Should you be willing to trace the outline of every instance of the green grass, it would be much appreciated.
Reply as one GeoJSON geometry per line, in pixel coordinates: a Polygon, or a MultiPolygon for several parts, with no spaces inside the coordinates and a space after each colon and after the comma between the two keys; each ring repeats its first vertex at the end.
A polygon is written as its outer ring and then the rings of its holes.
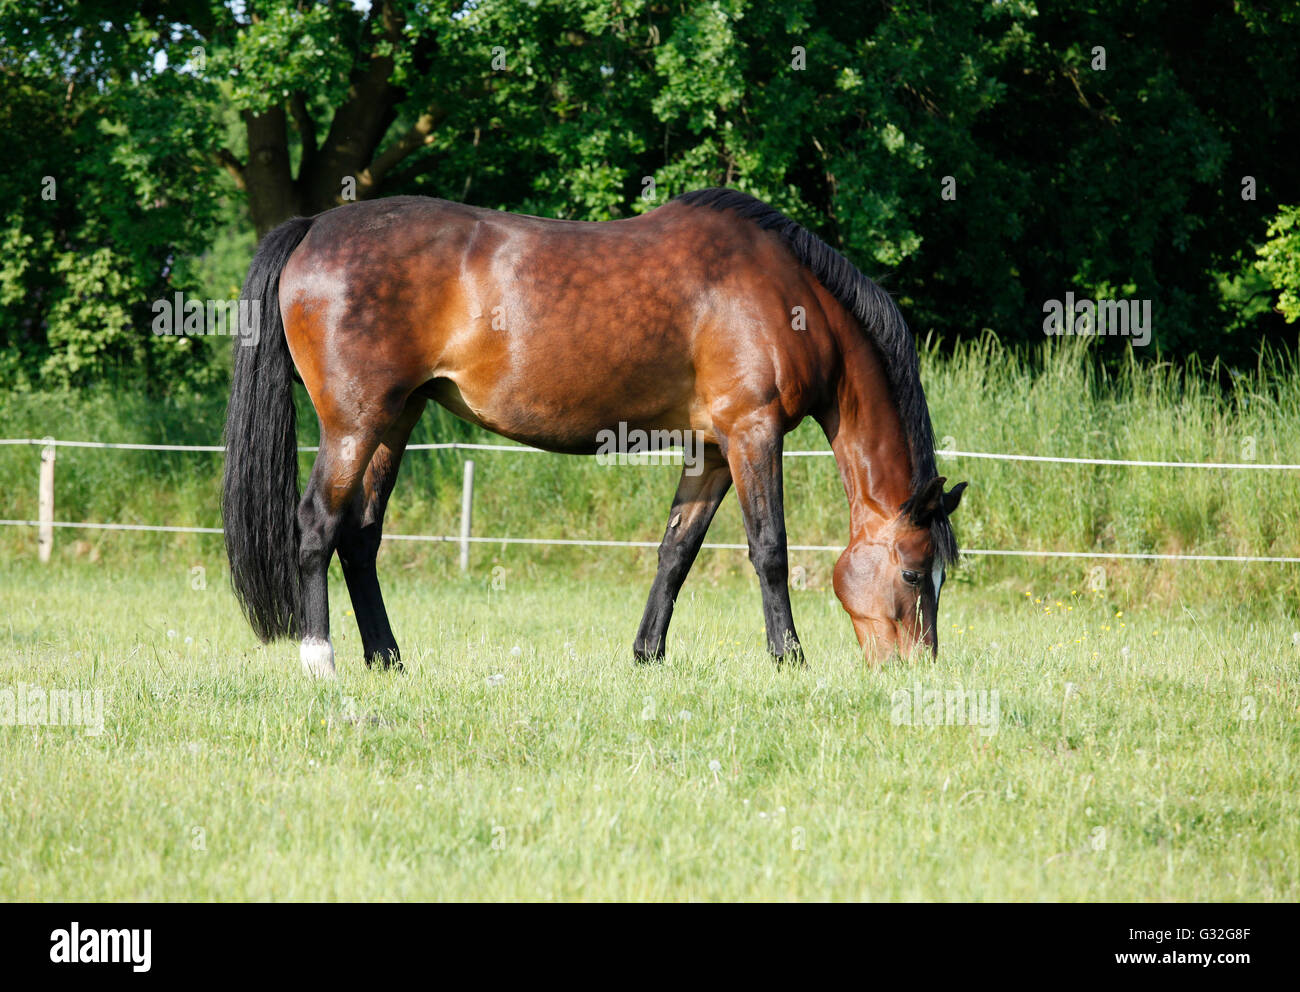
{"type": "MultiPolygon", "coordinates": [[[[311,684],[300,675],[294,644],[258,647],[230,596],[219,537],[57,531],[54,561],[38,565],[31,529],[0,531],[0,703],[20,685],[104,691],[104,734],[68,727],[0,726],[0,899],[833,899],[1296,900],[1300,895],[1300,617],[1300,570],[1289,566],[967,559],[944,587],[939,661],[866,669],[829,585],[833,554],[792,554],[804,578],[792,596],[810,667],[777,672],[763,651],[758,591],[743,554],[706,551],[685,586],[664,666],[634,666],[629,649],[653,570],[653,550],[475,547],[472,574],[460,576],[451,546],[386,543],[380,565],[407,670],[403,676],[365,671],[337,565],[332,581],[333,626],[341,673],[336,685],[311,684]],[[895,692],[916,688],[998,692],[998,729],[896,722],[895,692]]],[[[990,339],[922,357],[937,435],[955,449],[1191,461],[1300,462],[1300,373],[1291,359],[1265,361],[1226,392],[1156,362],[1100,374],[1077,345],[1010,355],[990,339]]],[[[1300,511],[1293,473],[1085,467],[941,459],[942,470],[973,483],[954,522],[965,547],[1300,555],[1300,511]]],[[[675,482],[672,467],[607,469],[585,459],[481,453],[477,461],[476,534],[658,540],[675,482]]],[[[63,450],[57,459],[57,519],[217,526],[219,522],[219,456],[63,450]]],[[[154,398],[105,392],[0,396],[3,435],[206,444],[219,439],[224,395],[154,398]]],[[[463,455],[411,453],[387,520],[392,533],[455,533],[463,455]]],[[[843,546],[848,514],[831,459],[787,462],[787,511],[792,542],[843,546]]],[[[36,516],[37,450],[0,447],[0,518],[36,516]]],[[[491,439],[435,409],[414,440],[491,439]]],[[[734,499],[726,501],[709,539],[744,540],[734,499]]],[[[788,445],[825,447],[814,425],[803,425],[788,445]]],[[[313,441],[316,424],[302,401],[301,441],[313,441]]]]}
{"type": "MultiPolygon", "coordinates": [[[[649,557],[628,552],[615,582],[558,561],[542,568],[533,556],[502,557],[495,590],[485,554],[466,579],[386,553],[381,561],[407,669],[401,676],[365,670],[342,581],[332,576],[333,627],[341,672],[337,684],[313,684],[300,675],[294,645],[256,646],[215,564],[195,590],[190,570],[207,552],[138,551],[132,561],[8,561],[0,575],[0,686],[103,689],[106,727],[99,737],[73,727],[0,726],[0,897],[7,900],[320,899],[663,899],[1294,900],[1300,896],[1300,658],[1293,612],[1272,604],[1157,607],[1038,579],[991,578],[944,595],[940,660],[873,670],[860,665],[848,620],[823,586],[794,592],[809,667],[777,671],[763,653],[756,583],[727,575],[744,557],[721,552],[685,587],[664,666],[633,665],[629,648],[651,572],[649,557]],[[991,736],[972,726],[904,726],[893,719],[894,692],[922,688],[997,691],[1000,718],[991,736]]],[[[1217,575],[1234,566],[1183,566],[1217,575]]]]}

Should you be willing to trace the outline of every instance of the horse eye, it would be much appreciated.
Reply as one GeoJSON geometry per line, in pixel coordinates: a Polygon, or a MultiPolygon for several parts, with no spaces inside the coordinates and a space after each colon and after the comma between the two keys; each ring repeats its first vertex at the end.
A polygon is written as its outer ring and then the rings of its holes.
{"type": "Polygon", "coordinates": [[[901,575],[906,583],[913,586],[919,586],[921,582],[921,575],[918,571],[904,570],[901,575]]]}

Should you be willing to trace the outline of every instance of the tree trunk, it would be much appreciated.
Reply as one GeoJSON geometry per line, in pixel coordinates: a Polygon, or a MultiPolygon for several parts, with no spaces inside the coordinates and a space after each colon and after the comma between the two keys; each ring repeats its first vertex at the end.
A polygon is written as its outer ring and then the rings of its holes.
{"type": "MultiPolygon", "coordinates": [[[[386,175],[398,162],[432,140],[431,131],[445,114],[433,109],[421,115],[412,130],[379,154],[379,145],[398,114],[396,109],[405,94],[390,81],[394,70],[393,57],[370,50],[358,52],[346,98],[335,110],[325,140],[318,145],[315,126],[302,93],[293,93],[287,102],[304,149],[296,179],[291,173],[287,127],[289,118],[283,105],[261,114],[244,114],[249,150],[249,162],[241,167],[227,151],[218,157],[247,194],[250,211],[259,239],[283,221],[295,216],[316,214],[351,200],[377,196],[386,175]]],[[[380,18],[388,44],[402,43],[402,18],[387,2],[371,15],[380,18]]]]}

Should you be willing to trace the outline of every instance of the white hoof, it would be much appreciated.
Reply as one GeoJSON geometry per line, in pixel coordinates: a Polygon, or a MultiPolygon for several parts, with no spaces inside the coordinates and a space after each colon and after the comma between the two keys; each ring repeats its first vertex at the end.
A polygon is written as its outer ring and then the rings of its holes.
{"type": "Polygon", "coordinates": [[[332,646],[329,640],[309,636],[300,644],[300,658],[304,673],[313,678],[336,678],[332,646]]]}

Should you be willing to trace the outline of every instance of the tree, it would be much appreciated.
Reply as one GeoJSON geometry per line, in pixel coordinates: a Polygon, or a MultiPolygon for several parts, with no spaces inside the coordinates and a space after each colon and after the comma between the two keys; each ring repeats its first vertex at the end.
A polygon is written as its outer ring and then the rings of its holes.
{"type": "Polygon", "coordinates": [[[1,7],[0,80],[0,134],[11,151],[0,168],[0,243],[6,251],[0,266],[0,379],[8,388],[71,384],[116,375],[160,383],[204,377],[203,342],[186,340],[161,350],[148,332],[150,301],[167,292],[178,260],[200,249],[202,233],[217,211],[216,193],[201,179],[207,167],[193,137],[205,126],[165,78],[144,86],[116,67],[121,47],[132,43],[124,34],[108,34],[83,48],[31,47],[21,56],[10,37],[14,8],[1,7]],[[155,142],[169,149],[164,157],[154,154],[155,142]]]}
{"type": "Polygon", "coordinates": [[[216,239],[228,259],[248,250],[226,232],[265,232],[283,219],[382,194],[419,193],[543,215],[598,221],[645,211],[688,189],[727,183],[764,198],[818,232],[896,294],[917,332],[966,337],[989,327],[1009,342],[1040,340],[1044,302],[1066,294],[1152,299],[1157,343],[1166,355],[1199,351],[1245,360],[1261,338],[1277,342],[1293,333],[1260,297],[1254,250],[1282,204],[1300,202],[1300,166],[1289,150],[1300,54],[1291,43],[1297,8],[1247,0],[1103,0],[1085,5],[917,0],[671,0],[376,0],[360,8],[344,0],[146,0],[142,3],[0,0],[0,71],[9,108],[0,110],[0,134],[10,146],[29,147],[77,193],[53,206],[32,200],[39,176],[21,161],[0,165],[0,237],[11,252],[0,268],[0,368],[36,380],[72,381],[159,361],[140,315],[153,297],[202,285],[210,265],[194,261],[216,239]]]}
{"type": "Polygon", "coordinates": [[[1255,266],[1266,278],[1271,288],[1279,292],[1278,309],[1289,324],[1300,319],[1300,205],[1283,206],[1268,228],[1269,240],[1259,248],[1255,266]]]}

